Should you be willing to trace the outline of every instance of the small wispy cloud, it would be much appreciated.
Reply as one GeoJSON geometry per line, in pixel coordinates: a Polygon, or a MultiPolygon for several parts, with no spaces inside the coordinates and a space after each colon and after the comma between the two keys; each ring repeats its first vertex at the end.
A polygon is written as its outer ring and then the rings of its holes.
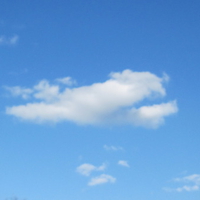
{"type": "Polygon", "coordinates": [[[118,146],[112,146],[114,145],[108,146],[109,145],[104,145],[103,148],[108,151],[120,151],[124,150],[122,147],[118,146]]]}
{"type": "Polygon", "coordinates": [[[106,169],[106,165],[104,164],[102,164],[102,165],[98,167],[88,163],[85,163],[83,164],[78,167],[77,167],[76,171],[82,175],[87,176],[88,176],[94,171],[104,171],[106,169]]]}
{"type": "Polygon", "coordinates": [[[118,162],[118,166],[119,165],[126,167],[130,167],[130,166],[127,161],[123,160],[119,160],[118,162]]]}
{"type": "Polygon", "coordinates": [[[101,184],[110,183],[114,183],[116,182],[116,178],[113,177],[113,176],[105,174],[101,174],[100,176],[95,177],[90,180],[88,184],[89,186],[93,186],[101,184]]]}
{"type": "Polygon", "coordinates": [[[193,175],[182,177],[184,178],[175,178],[174,181],[177,182],[194,182],[196,184],[200,184],[200,174],[193,174],[193,175]]]}
{"type": "Polygon", "coordinates": [[[18,42],[19,38],[19,37],[20,36],[16,35],[14,36],[10,38],[9,38],[8,42],[12,45],[14,45],[18,42]]]}
{"type": "Polygon", "coordinates": [[[11,95],[16,97],[20,96],[24,99],[26,99],[30,98],[30,94],[34,93],[33,92],[33,90],[28,88],[22,88],[18,86],[12,87],[4,86],[4,90],[5,89],[11,93],[11,95]]]}
{"type": "Polygon", "coordinates": [[[176,178],[171,181],[178,183],[182,183],[183,185],[184,186],[180,186],[175,188],[168,187],[164,187],[163,189],[168,192],[180,192],[187,191],[185,192],[199,191],[200,189],[200,174],[192,174],[194,175],[187,176],[180,178],[176,178]]]}
{"type": "Polygon", "coordinates": [[[18,40],[19,40],[19,36],[17,35],[11,36],[13,37],[9,37],[2,35],[0,37],[0,45],[13,45],[17,44],[18,40]]]}
{"type": "Polygon", "coordinates": [[[70,86],[76,84],[76,81],[74,80],[70,77],[63,77],[65,78],[60,78],[56,79],[57,82],[70,86]]]}
{"type": "MultiPolygon", "coordinates": [[[[84,176],[90,176],[92,172],[96,171],[97,172],[104,171],[106,169],[106,165],[104,163],[100,166],[98,166],[98,167],[88,163],[85,163],[76,168],[76,171],[80,174],[84,176]]],[[[88,183],[88,186],[92,186],[108,183],[114,183],[116,180],[117,179],[111,176],[112,175],[105,174],[101,174],[101,175],[91,178],[88,183]]]]}

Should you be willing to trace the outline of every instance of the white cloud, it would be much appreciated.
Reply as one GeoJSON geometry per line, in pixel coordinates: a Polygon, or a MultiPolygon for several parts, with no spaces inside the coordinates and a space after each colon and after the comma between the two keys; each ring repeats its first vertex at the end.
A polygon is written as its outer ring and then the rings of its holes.
{"type": "Polygon", "coordinates": [[[109,175],[105,174],[101,174],[100,176],[95,177],[90,180],[88,184],[89,186],[93,186],[101,184],[110,183],[114,183],[116,180],[117,179],[109,175]]]}
{"type": "Polygon", "coordinates": [[[7,37],[3,35],[1,35],[0,38],[0,45],[15,45],[18,41],[19,40],[19,36],[17,35],[15,35],[11,37],[7,37]]]}
{"type": "Polygon", "coordinates": [[[102,166],[97,167],[91,164],[86,163],[84,164],[83,164],[78,167],[77,167],[76,171],[82,175],[87,176],[88,176],[94,171],[101,171],[105,170],[106,166],[105,164],[100,165],[102,166]]]}
{"type": "Polygon", "coordinates": [[[165,103],[137,107],[138,103],[144,100],[156,98],[165,96],[166,93],[162,83],[167,80],[166,75],[162,78],[160,78],[149,72],[134,72],[130,70],[124,70],[124,71],[110,74],[110,79],[102,83],[95,83],[89,86],[85,86],[72,88],[67,88],[63,91],[61,93],[59,85],[50,85],[48,81],[44,80],[30,90],[34,90],[33,97],[35,99],[40,100],[40,102],[32,102],[22,105],[14,106],[6,108],[6,114],[13,115],[22,119],[38,122],[47,122],[72,121],[79,124],[127,124],[127,123],[138,126],[143,126],[155,128],[162,124],[164,121],[164,117],[168,116],[177,112],[178,110],[176,103],[176,101],[172,101],[165,103]]]}
{"type": "Polygon", "coordinates": [[[97,168],[93,165],[85,163],[85,164],[80,165],[82,166],[77,167],[77,170],[76,171],[82,175],[87,176],[89,176],[91,173],[93,171],[97,168]]]}
{"type": "Polygon", "coordinates": [[[62,78],[56,79],[57,82],[67,85],[71,86],[72,85],[76,84],[76,81],[74,80],[70,77],[64,77],[66,78],[62,78]]]}
{"type": "Polygon", "coordinates": [[[105,145],[104,144],[103,148],[108,151],[119,151],[123,150],[123,148],[118,146],[117,147],[112,145],[111,146],[105,145]]]}
{"type": "Polygon", "coordinates": [[[133,108],[133,109],[129,111],[128,115],[130,120],[131,118],[136,125],[151,127],[157,127],[164,122],[164,117],[177,112],[178,110],[177,106],[176,101],[171,101],[171,102],[148,106],[143,106],[137,109],[133,108]]]}
{"type": "Polygon", "coordinates": [[[177,182],[185,184],[184,185],[180,187],[174,188],[165,188],[163,189],[169,192],[175,191],[178,192],[188,191],[186,192],[196,191],[200,190],[200,174],[192,174],[194,175],[186,176],[181,178],[177,178],[173,179],[173,182],[177,182]],[[188,185],[185,185],[186,184],[188,185]]]}
{"type": "Polygon", "coordinates": [[[127,161],[123,160],[119,160],[118,162],[118,166],[119,165],[126,167],[130,167],[127,161]]]}

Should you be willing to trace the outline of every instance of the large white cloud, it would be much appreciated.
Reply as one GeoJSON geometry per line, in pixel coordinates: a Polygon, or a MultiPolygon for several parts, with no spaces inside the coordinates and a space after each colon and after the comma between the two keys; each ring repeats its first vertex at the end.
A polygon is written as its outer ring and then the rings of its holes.
{"type": "MultiPolygon", "coordinates": [[[[122,124],[127,123],[135,125],[151,127],[157,127],[164,122],[164,117],[176,113],[178,109],[175,101],[164,103],[149,105],[142,105],[142,101],[148,99],[151,104],[153,99],[165,96],[166,94],[163,84],[169,78],[165,75],[161,78],[149,72],[134,72],[130,70],[125,70],[121,72],[110,73],[110,77],[107,81],[100,83],[95,83],[91,85],[71,88],[67,87],[61,92],[59,84],[51,85],[47,80],[43,80],[32,88],[29,88],[21,90],[26,92],[28,90],[34,101],[26,104],[9,107],[7,107],[6,112],[7,114],[16,116],[22,119],[38,122],[47,122],[72,121],[79,124],[104,124],[108,123],[117,124],[122,124]]],[[[56,79],[60,81],[65,79],[56,79]]]]}

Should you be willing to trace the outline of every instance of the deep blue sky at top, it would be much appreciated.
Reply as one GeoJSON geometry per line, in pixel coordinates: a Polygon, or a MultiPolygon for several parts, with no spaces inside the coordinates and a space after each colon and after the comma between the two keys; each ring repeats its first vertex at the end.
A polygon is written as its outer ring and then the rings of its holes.
{"type": "Polygon", "coordinates": [[[105,75],[114,70],[116,71],[126,68],[130,68],[136,71],[152,71],[160,74],[165,71],[170,74],[175,73],[171,78],[176,78],[183,75],[195,78],[191,66],[196,67],[198,58],[199,24],[199,5],[198,1],[143,1],[136,0],[132,1],[114,1],[110,0],[102,1],[44,1],[2,1],[0,6],[2,19],[5,21],[5,25],[1,27],[2,34],[10,34],[14,33],[20,35],[20,43],[18,48],[7,54],[8,49],[1,49],[2,58],[7,61],[1,70],[13,70],[14,66],[18,68],[18,71],[28,68],[31,77],[27,76],[23,79],[16,80],[15,84],[23,83],[25,81],[32,84],[36,79],[49,78],[55,78],[55,71],[60,76],[66,74],[78,79],[80,75],[83,77],[90,74],[89,78],[87,77],[86,83],[92,82],[97,78],[104,79],[105,75]]]}
{"type": "MultiPolygon", "coordinates": [[[[0,59],[1,67],[1,85],[24,85],[29,86],[44,78],[51,80],[59,77],[70,76],[77,80],[79,84],[90,84],[96,81],[105,81],[107,75],[112,71],[119,71],[129,68],[135,71],[150,71],[159,75],[163,72],[168,73],[171,78],[170,87],[176,79],[176,85],[173,85],[174,90],[169,90],[168,95],[173,94],[178,100],[177,91],[184,96],[186,92],[197,91],[199,55],[199,11],[200,3],[197,1],[141,1],[137,0],[131,1],[114,1],[110,0],[94,1],[44,1],[2,1],[0,7],[1,29],[1,33],[10,36],[17,34],[21,38],[17,48],[4,47],[0,49],[1,55],[0,59]],[[15,76],[16,72],[19,76],[15,76]]],[[[200,99],[197,94],[194,99],[200,99]]],[[[190,94],[186,96],[190,99],[190,94]]]]}
{"type": "Polygon", "coordinates": [[[200,36],[200,1],[196,0],[56,0],[8,0],[0,2],[0,34],[10,38],[14,35],[20,36],[17,45],[0,45],[0,112],[1,122],[0,157],[3,163],[0,167],[1,183],[3,189],[0,198],[4,198],[14,195],[32,200],[41,198],[51,200],[55,199],[86,200],[94,199],[97,193],[99,199],[120,200],[124,199],[149,200],[163,200],[167,199],[180,200],[198,199],[199,191],[181,196],[161,191],[167,182],[185,170],[190,174],[200,173],[198,160],[199,150],[199,108],[200,94],[199,90],[200,36]],[[2,86],[14,86],[31,87],[43,79],[52,81],[57,78],[69,76],[77,80],[77,86],[87,85],[107,80],[109,73],[123,70],[130,69],[134,71],[149,71],[161,77],[164,71],[169,75],[170,80],[166,87],[167,95],[164,101],[177,99],[179,111],[175,116],[170,116],[164,125],[156,130],[137,128],[131,126],[109,127],[78,126],[68,122],[55,125],[41,125],[23,122],[5,114],[5,107],[25,103],[17,98],[10,98],[2,86]],[[82,192],[85,185],[85,180],[79,178],[75,171],[76,167],[81,164],[77,156],[84,156],[83,162],[90,162],[97,165],[106,160],[114,163],[119,159],[117,154],[106,154],[102,146],[106,144],[122,146],[126,151],[120,154],[120,159],[126,159],[132,164],[128,174],[123,171],[112,170],[108,172],[117,176],[119,184],[105,189],[99,189],[82,192]],[[125,191],[117,194],[121,190],[125,191]]]}

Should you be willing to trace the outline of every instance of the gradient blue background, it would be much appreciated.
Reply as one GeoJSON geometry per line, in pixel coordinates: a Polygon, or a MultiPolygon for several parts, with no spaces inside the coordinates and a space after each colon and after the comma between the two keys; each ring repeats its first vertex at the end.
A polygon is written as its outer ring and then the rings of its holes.
{"type": "Polygon", "coordinates": [[[200,94],[199,86],[200,42],[200,2],[195,0],[74,0],[11,0],[0,2],[0,34],[9,37],[16,35],[20,37],[16,45],[0,45],[0,174],[0,199],[16,197],[29,200],[101,200],[200,200],[200,191],[188,192],[165,192],[162,187],[174,187],[173,178],[194,174],[200,174],[200,132],[199,123],[200,115],[199,110],[200,94]],[[169,75],[170,81],[166,86],[167,94],[166,101],[176,99],[180,111],[175,115],[168,117],[164,125],[155,130],[129,126],[107,127],[81,126],[68,122],[52,125],[48,124],[42,125],[21,121],[5,114],[5,107],[23,103],[19,98],[9,98],[3,86],[17,86],[31,87],[42,79],[52,80],[66,76],[70,76],[77,80],[79,86],[105,81],[111,71],[121,71],[125,69],[130,69],[134,71],[148,71],[160,76],[165,72],[169,75]],[[117,178],[116,184],[108,184],[92,187],[87,187],[87,179],[76,173],[76,167],[85,162],[99,165],[103,162],[109,163],[108,172],[117,178]],[[112,152],[105,151],[104,144],[124,147],[124,151],[112,152]],[[128,160],[131,168],[121,168],[115,164],[121,159],[128,160]]]}

